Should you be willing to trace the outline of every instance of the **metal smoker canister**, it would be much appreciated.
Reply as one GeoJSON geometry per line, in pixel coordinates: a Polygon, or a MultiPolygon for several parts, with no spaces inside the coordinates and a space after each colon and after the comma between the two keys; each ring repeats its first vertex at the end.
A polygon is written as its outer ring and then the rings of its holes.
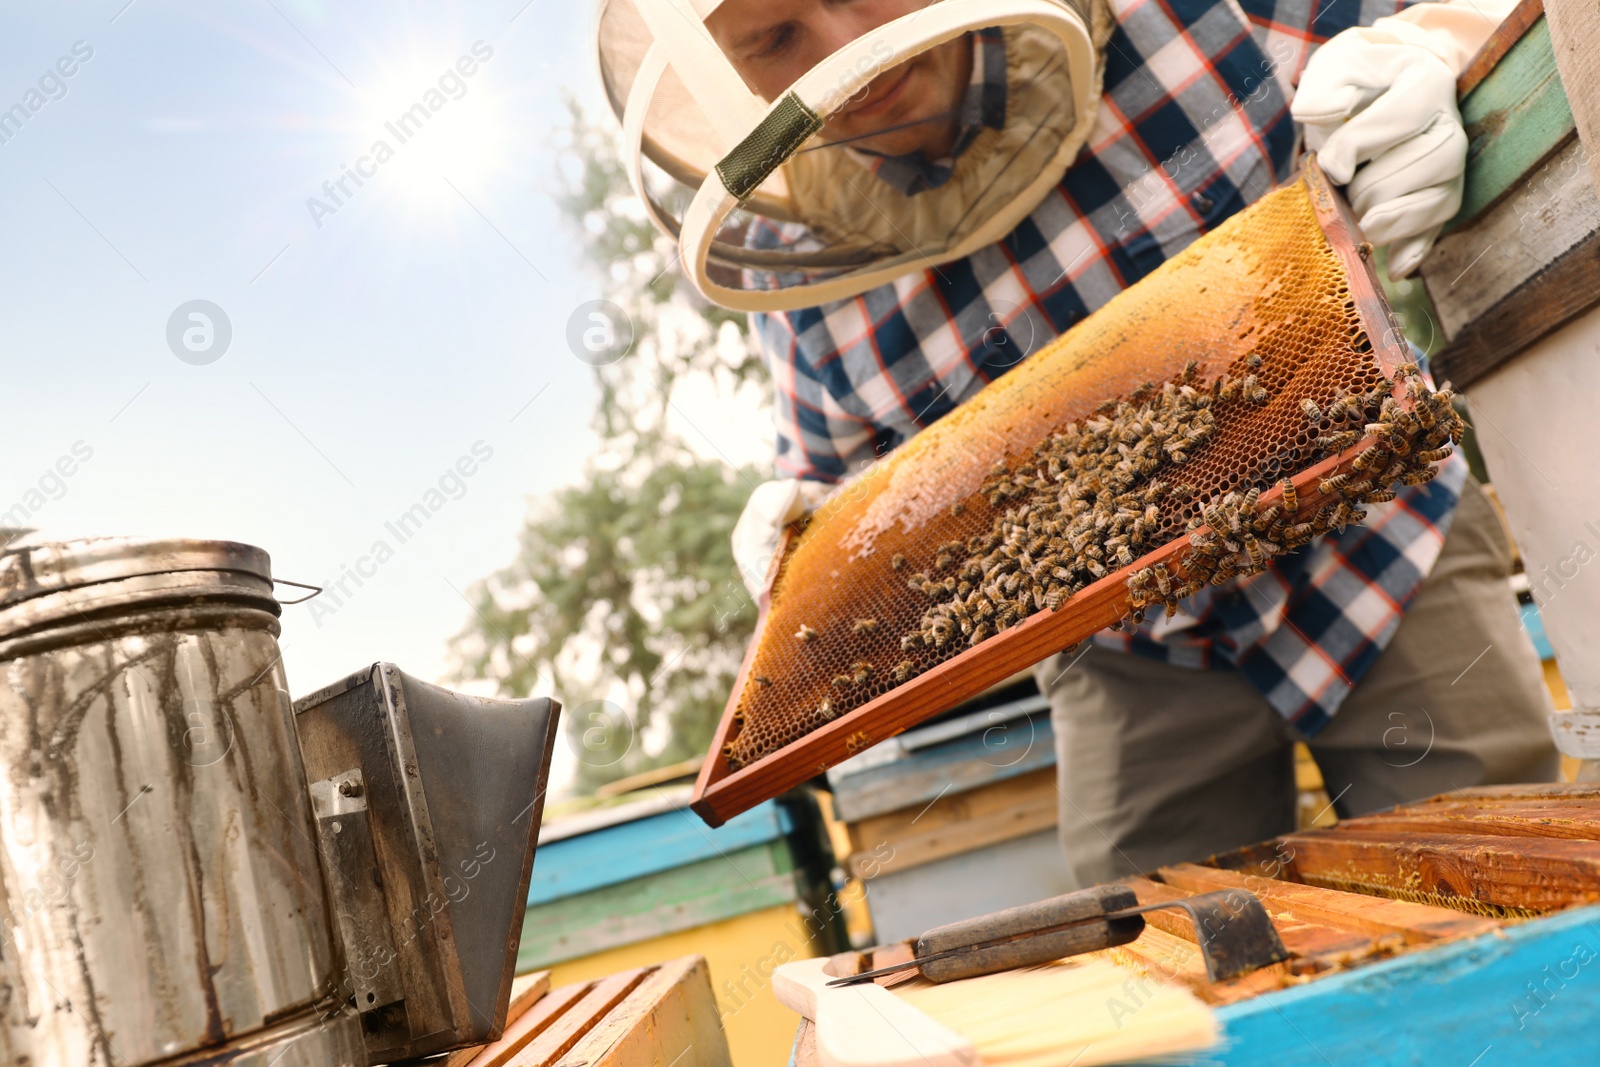
{"type": "Polygon", "coordinates": [[[0,555],[0,1063],[113,1066],[227,1062],[238,1067],[365,1064],[358,1023],[333,1000],[335,966],[310,808],[277,639],[279,606],[273,596],[268,555],[250,546],[217,541],[99,539],[19,548],[0,555]]]}

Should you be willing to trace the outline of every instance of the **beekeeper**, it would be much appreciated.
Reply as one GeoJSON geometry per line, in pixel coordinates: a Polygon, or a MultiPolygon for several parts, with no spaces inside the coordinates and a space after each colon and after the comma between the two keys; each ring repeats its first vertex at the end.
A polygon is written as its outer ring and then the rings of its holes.
{"type": "MultiPolygon", "coordinates": [[[[1368,241],[1387,248],[1391,275],[1411,274],[1461,201],[1466,139],[1455,103],[1455,80],[1512,0],[1439,0],[1395,11],[1395,0],[695,0],[601,0],[598,39],[604,85],[621,122],[635,186],[660,229],[678,239],[685,273],[708,299],[748,312],[775,386],[777,480],[756,489],[735,531],[735,554],[747,583],[760,588],[780,532],[843,480],[971,397],[995,377],[1289,176],[1303,146],[1346,191],[1368,241]]],[[[1483,492],[1457,456],[1431,481],[1370,510],[1367,521],[1274,560],[1264,573],[1197,594],[1175,620],[1097,636],[1084,654],[1044,661],[1035,676],[1050,700],[1060,769],[1060,836],[1073,873],[1085,885],[1271,837],[1296,826],[1293,741],[1308,741],[1341,816],[1474,784],[1554,779],[1559,765],[1545,725],[1550,701],[1509,589],[1510,547],[1483,492]]]]}

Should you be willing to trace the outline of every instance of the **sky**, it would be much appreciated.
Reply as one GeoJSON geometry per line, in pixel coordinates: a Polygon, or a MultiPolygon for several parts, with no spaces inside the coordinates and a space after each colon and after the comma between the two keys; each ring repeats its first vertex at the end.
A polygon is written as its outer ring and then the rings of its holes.
{"type": "MultiPolygon", "coordinates": [[[[50,538],[116,534],[236,539],[268,550],[275,577],[334,588],[313,603],[284,608],[282,646],[292,693],[307,693],[377,659],[436,682],[449,678],[448,640],[469,621],[468,586],[510,561],[529,503],[579,479],[594,447],[592,371],[567,347],[568,319],[604,289],[551,201],[568,93],[597,114],[602,105],[589,46],[591,5],[570,0],[485,0],[453,5],[304,0],[112,0],[0,8],[0,191],[7,217],[0,267],[0,341],[7,413],[0,421],[0,515],[19,516],[50,538]],[[397,124],[419,102],[429,117],[397,124]]],[[[739,462],[770,451],[770,435],[744,431],[708,445],[739,462]]],[[[689,397],[686,412],[717,412],[717,397],[689,397]]],[[[707,417],[696,424],[726,436],[728,419],[707,417]]]]}

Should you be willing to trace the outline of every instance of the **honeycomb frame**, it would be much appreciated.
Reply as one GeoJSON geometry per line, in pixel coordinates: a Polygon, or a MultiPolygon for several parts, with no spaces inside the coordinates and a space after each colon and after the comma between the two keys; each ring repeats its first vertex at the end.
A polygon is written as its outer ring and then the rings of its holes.
{"type": "MultiPolygon", "coordinates": [[[[1168,530],[1169,539],[1099,578],[1055,608],[1038,612],[837,714],[737,768],[727,754],[745,721],[742,708],[756,680],[772,683],[754,672],[774,617],[772,598],[763,597],[756,629],[695,788],[691,807],[712,827],[949,708],[1024,669],[1124,619],[1131,613],[1128,578],[1157,564],[1176,572],[1192,544],[1183,532],[1168,530]]],[[[1411,358],[1399,326],[1386,304],[1372,265],[1370,247],[1362,242],[1347,205],[1308,156],[1299,181],[1268,195],[1277,198],[1301,187],[1333,261],[1343,273],[1344,310],[1360,326],[1347,345],[1367,358],[1400,405],[1410,406],[1397,371],[1411,358]]],[[[1328,478],[1352,471],[1352,461],[1376,439],[1365,435],[1346,449],[1289,473],[1296,497],[1295,521],[1305,521],[1341,497],[1322,488],[1328,478]]],[[[1237,241],[1252,223],[1252,205],[1047,346],[1056,347],[1129,300],[1150,283],[1211,252],[1220,242],[1237,241]]],[[[1127,395],[1134,385],[1120,370],[1091,383],[1079,411],[1043,415],[1056,427],[1093,411],[1093,401],[1127,395]]],[[[1202,359],[1207,376],[1219,378],[1251,345],[1246,342],[1202,359]]],[[[931,432],[926,430],[870,473],[882,480],[896,461],[926,461],[915,446],[931,432]]],[[[938,507],[957,510],[974,488],[938,485],[929,490],[938,507]]],[[[1139,371],[1148,377],[1176,379],[1191,352],[1160,352],[1162,374],[1151,376],[1148,360],[1139,371]]],[[[866,478],[841,486],[820,514],[836,501],[876,491],[866,478]]],[[[774,565],[774,576],[782,576],[797,535],[791,529],[774,565]]],[[[978,401],[1001,385],[1027,378],[1019,369],[993,383],[964,408],[979,409],[978,401]]],[[[1261,490],[1258,504],[1263,509],[1283,503],[1281,483],[1261,490]]]]}

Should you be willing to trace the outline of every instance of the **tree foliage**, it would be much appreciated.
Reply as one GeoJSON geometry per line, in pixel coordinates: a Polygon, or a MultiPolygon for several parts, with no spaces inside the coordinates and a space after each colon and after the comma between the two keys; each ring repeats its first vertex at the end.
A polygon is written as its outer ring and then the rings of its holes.
{"type": "Polygon", "coordinates": [[[633,322],[635,342],[627,357],[594,370],[600,393],[593,421],[602,446],[588,462],[582,481],[535,503],[520,534],[518,553],[509,565],[471,588],[475,617],[454,644],[462,678],[491,679],[503,695],[555,692],[563,699],[568,742],[579,757],[578,791],[585,792],[609,780],[702,753],[709,742],[754,625],[755,607],[736,575],[729,540],[733,524],[762,472],[698,454],[670,428],[674,387],[689,378],[708,378],[728,394],[756,376],[761,363],[744,335],[744,318],[698,300],[675,268],[676,246],[657,235],[628,183],[610,131],[588,121],[573,104],[557,199],[602,280],[601,295],[622,307],[633,322]]]}

